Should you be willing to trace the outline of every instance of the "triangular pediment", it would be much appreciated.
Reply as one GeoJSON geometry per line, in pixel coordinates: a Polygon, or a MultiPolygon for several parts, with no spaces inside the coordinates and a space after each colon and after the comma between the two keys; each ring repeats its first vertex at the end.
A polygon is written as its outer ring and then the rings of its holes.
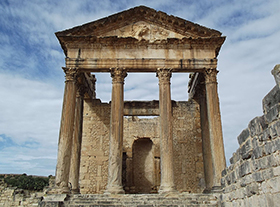
{"type": "Polygon", "coordinates": [[[87,36],[106,37],[110,36],[125,37],[132,37],[140,40],[144,39],[153,42],[159,39],[176,38],[181,39],[185,37],[188,38],[201,38],[220,37],[221,35],[220,31],[213,30],[180,18],[169,15],[163,12],[159,11],[143,6],[139,6],[110,16],[99,20],[95,21],[67,30],[56,33],[57,37],[64,36],[87,36]]]}

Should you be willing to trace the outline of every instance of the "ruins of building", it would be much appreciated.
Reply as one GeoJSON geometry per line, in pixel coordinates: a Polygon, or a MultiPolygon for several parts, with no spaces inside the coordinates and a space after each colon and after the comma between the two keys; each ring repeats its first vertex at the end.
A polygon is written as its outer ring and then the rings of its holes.
{"type": "Polygon", "coordinates": [[[87,24],[56,33],[58,39],[66,57],[66,65],[63,69],[66,75],[64,96],[59,141],[56,174],[56,186],[54,192],[59,193],[70,193],[68,182],[71,182],[71,193],[93,194],[98,193],[118,194],[123,193],[159,193],[182,192],[200,193],[213,190],[220,187],[221,171],[226,168],[217,85],[217,58],[220,49],[225,39],[220,32],[193,23],[143,6],[139,6],[87,24]],[[123,101],[124,93],[123,85],[128,74],[135,73],[148,73],[159,78],[159,101],[123,101]],[[184,73],[191,73],[189,85],[189,101],[171,101],[170,82],[172,73],[184,73]],[[110,103],[105,103],[95,97],[95,78],[94,73],[108,73],[112,78],[112,97],[110,103]],[[152,119],[139,119],[138,116],[156,116],[152,119]]]}

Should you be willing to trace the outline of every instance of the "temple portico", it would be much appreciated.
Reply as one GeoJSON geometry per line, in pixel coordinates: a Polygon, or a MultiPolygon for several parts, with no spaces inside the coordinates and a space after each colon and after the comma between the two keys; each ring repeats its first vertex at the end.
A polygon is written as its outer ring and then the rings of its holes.
{"type": "Polygon", "coordinates": [[[179,18],[141,6],[78,27],[55,33],[66,55],[65,79],[65,87],[59,139],[55,187],[52,193],[101,193],[112,194],[135,193],[152,193],[205,192],[219,189],[221,176],[220,172],[226,167],[225,161],[218,93],[217,86],[217,57],[220,49],[225,39],[218,31],[206,28],[179,18]],[[159,92],[159,101],[124,101],[124,88],[125,80],[130,73],[148,73],[158,78],[159,92]],[[190,73],[189,90],[189,101],[171,101],[170,80],[173,73],[190,73]],[[104,103],[96,98],[95,89],[96,80],[94,73],[108,73],[112,79],[111,103],[104,103]],[[139,119],[138,116],[155,116],[151,119],[139,119]],[[142,185],[137,179],[143,179],[142,185]],[[136,150],[143,150],[139,154],[136,150]]]}

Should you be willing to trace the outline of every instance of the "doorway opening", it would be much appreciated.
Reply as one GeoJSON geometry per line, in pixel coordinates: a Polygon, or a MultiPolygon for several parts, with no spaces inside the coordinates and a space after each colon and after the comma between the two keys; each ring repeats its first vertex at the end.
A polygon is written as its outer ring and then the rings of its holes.
{"type": "Polygon", "coordinates": [[[156,185],[155,180],[156,182],[155,173],[155,162],[154,157],[153,142],[148,138],[140,138],[136,140],[135,140],[133,144],[132,152],[132,164],[133,183],[135,187],[135,193],[143,194],[156,193],[155,186],[156,185]]]}

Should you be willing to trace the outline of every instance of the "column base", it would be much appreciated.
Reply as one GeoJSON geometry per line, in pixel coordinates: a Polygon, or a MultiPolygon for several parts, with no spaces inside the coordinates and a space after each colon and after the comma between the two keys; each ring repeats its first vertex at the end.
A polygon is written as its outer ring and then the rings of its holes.
{"type": "Polygon", "coordinates": [[[71,192],[73,194],[80,194],[80,190],[78,189],[72,189],[71,192]]]}
{"type": "Polygon", "coordinates": [[[160,186],[159,190],[158,191],[159,194],[175,194],[179,192],[175,189],[175,187],[174,186],[160,186]]]}
{"type": "Polygon", "coordinates": [[[51,188],[48,192],[48,194],[70,194],[71,193],[69,188],[67,187],[60,188],[58,187],[53,187],[55,188],[51,188]]]}
{"type": "Polygon", "coordinates": [[[105,190],[104,194],[124,194],[125,192],[121,186],[116,186],[118,187],[107,187],[106,192],[105,190]]]}
{"type": "Polygon", "coordinates": [[[211,193],[221,193],[223,190],[222,186],[213,186],[211,190],[211,193]]]}

